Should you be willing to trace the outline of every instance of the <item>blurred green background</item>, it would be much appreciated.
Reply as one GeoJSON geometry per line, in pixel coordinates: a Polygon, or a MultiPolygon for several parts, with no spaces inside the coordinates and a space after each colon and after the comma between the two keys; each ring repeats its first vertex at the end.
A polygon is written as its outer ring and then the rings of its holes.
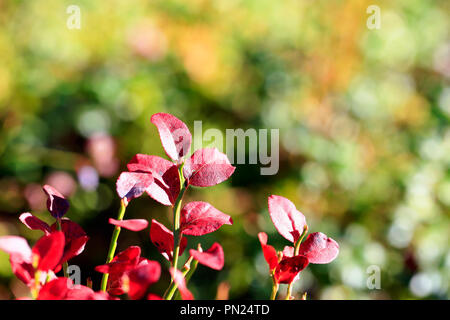
{"type": "MultiPolygon", "coordinates": [[[[267,197],[274,193],[291,199],[307,218],[311,232],[322,231],[339,242],[341,250],[337,260],[328,265],[309,265],[293,289],[298,294],[307,291],[310,299],[448,299],[450,278],[450,18],[450,1],[413,0],[371,1],[355,0],[276,1],[266,0],[130,0],[124,1],[0,0],[0,235],[19,234],[34,242],[41,234],[18,223],[19,213],[29,211],[50,223],[41,184],[52,184],[70,199],[71,208],[67,216],[84,227],[90,238],[84,253],[70,262],[81,266],[83,283],[90,276],[98,290],[100,275],[92,269],[104,261],[112,229],[106,219],[115,216],[120,202],[115,192],[115,179],[136,152],[165,156],[150,116],[157,112],[169,112],[184,120],[192,132],[194,120],[203,120],[203,128],[256,128],[280,129],[280,170],[276,176],[260,176],[260,165],[239,165],[231,180],[210,189],[190,189],[186,200],[205,200],[233,217],[235,223],[205,237],[188,239],[190,248],[200,241],[205,249],[216,240],[225,247],[226,266],[220,273],[200,266],[189,285],[196,298],[268,299],[272,285],[257,237],[259,230],[269,233],[269,243],[281,250],[288,243],[275,230],[267,211],[267,197]],[[66,8],[73,3],[81,8],[81,30],[66,28],[66,8]],[[381,29],[368,30],[366,7],[375,4],[381,7],[381,29]],[[369,290],[366,285],[368,267],[374,265],[381,269],[381,290],[369,290]]],[[[127,218],[155,218],[169,226],[172,217],[169,209],[144,196],[130,203],[127,218]]],[[[0,252],[0,299],[9,299],[26,295],[26,287],[13,277],[6,253],[0,252]]],[[[148,230],[137,233],[122,231],[118,249],[142,244],[144,256],[168,266],[149,241],[148,230]]],[[[163,293],[169,281],[166,270],[153,292],[163,293]]]]}

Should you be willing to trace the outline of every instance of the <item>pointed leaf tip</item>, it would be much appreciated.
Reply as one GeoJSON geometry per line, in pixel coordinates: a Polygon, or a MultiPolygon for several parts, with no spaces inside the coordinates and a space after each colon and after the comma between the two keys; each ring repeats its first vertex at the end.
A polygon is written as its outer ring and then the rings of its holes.
{"type": "MultiPolygon", "coordinates": [[[[151,223],[150,232],[150,237],[152,242],[156,247],[157,249],[167,260],[172,261],[173,257],[173,250],[174,240],[173,233],[162,224],[157,221],[154,218],[151,223]]],[[[182,236],[180,246],[180,255],[183,253],[187,245],[187,238],[182,236]]]]}
{"type": "Polygon", "coordinates": [[[186,235],[199,236],[216,231],[218,229],[225,224],[232,225],[233,222],[230,216],[223,213],[215,208],[207,202],[196,201],[185,204],[181,212],[181,221],[180,226],[182,233],[186,235]]]}
{"type": "Polygon", "coordinates": [[[185,123],[171,114],[163,113],[156,113],[151,118],[151,122],[156,126],[164,149],[168,157],[175,161],[177,161],[188,154],[191,144],[192,138],[191,134],[185,123]]]}

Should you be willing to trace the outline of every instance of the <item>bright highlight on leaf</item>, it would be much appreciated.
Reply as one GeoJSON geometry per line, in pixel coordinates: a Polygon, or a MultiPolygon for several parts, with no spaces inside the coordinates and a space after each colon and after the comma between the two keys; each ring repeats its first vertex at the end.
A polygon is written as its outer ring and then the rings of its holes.
{"type": "Polygon", "coordinates": [[[299,239],[303,232],[306,225],[306,221],[304,216],[301,212],[297,210],[294,204],[289,200],[285,198],[280,196],[273,195],[268,198],[268,206],[270,215],[274,225],[280,234],[288,240],[294,243],[299,239]]]}
{"type": "Polygon", "coordinates": [[[195,151],[193,154],[184,164],[183,171],[184,176],[190,185],[201,187],[207,187],[216,185],[228,179],[233,173],[235,169],[230,163],[226,155],[222,153],[216,148],[206,148],[195,151]]]}
{"type": "Polygon", "coordinates": [[[19,216],[19,220],[26,226],[30,229],[33,230],[40,230],[44,232],[45,234],[49,234],[51,230],[50,231],[50,226],[46,223],[38,218],[27,212],[28,213],[23,213],[19,216]]]}
{"type": "Polygon", "coordinates": [[[269,266],[270,271],[271,271],[277,267],[278,263],[278,257],[276,251],[274,247],[270,245],[267,245],[268,238],[266,233],[262,232],[261,231],[258,235],[259,241],[260,241],[263,252],[264,257],[269,266]]]}
{"type": "Polygon", "coordinates": [[[123,172],[119,177],[116,182],[117,192],[120,198],[122,199],[126,198],[128,202],[129,201],[135,198],[140,197],[153,182],[154,181],[153,177],[150,173],[130,172],[123,172]]]}
{"type": "MultiPolygon", "coordinates": [[[[153,219],[151,224],[150,233],[150,237],[152,242],[158,250],[167,260],[172,261],[173,259],[174,241],[173,232],[168,229],[163,225],[154,219],[153,219]]],[[[182,237],[180,245],[180,255],[183,253],[187,245],[187,238],[182,237]]]]}

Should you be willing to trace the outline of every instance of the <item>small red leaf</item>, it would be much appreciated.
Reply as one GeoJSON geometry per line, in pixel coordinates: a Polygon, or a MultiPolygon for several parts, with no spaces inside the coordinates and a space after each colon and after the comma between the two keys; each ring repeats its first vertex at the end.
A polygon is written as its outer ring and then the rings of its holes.
{"type": "Polygon", "coordinates": [[[47,202],[47,207],[52,216],[56,218],[60,218],[65,215],[69,208],[69,203],[61,193],[56,190],[56,189],[49,185],[44,185],[43,189],[45,193],[46,193],[48,197],[47,202]]]}
{"type": "Polygon", "coordinates": [[[305,241],[300,245],[299,254],[307,257],[310,263],[317,264],[325,264],[330,262],[334,260],[337,256],[339,252],[339,247],[338,243],[324,234],[320,232],[316,232],[309,235],[305,241]]]}
{"type": "Polygon", "coordinates": [[[143,193],[154,181],[153,177],[150,173],[130,172],[122,172],[117,180],[116,185],[117,193],[121,199],[125,198],[129,201],[135,198],[140,197],[143,193]]]}
{"type": "Polygon", "coordinates": [[[192,136],[186,124],[174,116],[166,113],[156,113],[151,118],[151,122],[157,127],[162,144],[165,151],[169,158],[175,161],[177,161],[188,153],[191,145],[192,136]]]}
{"type": "Polygon", "coordinates": [[[58,278],[51,281],[46,284],[40,289],[39,294],[37,300],[64,300],[69,292],[69,287],[73,285],[72,280],[68,278],[58,278]]]}
{"type": "Polygon", "coordinates": [[[180,226],[182,233],[186,235],[199,236],[216,231],[218,229],[225,224],[232,225],[233,223],[231,217],[214,208],[211,204],[204,202],[190,202],[184,206],[181,212],[181,221],[180,226]]]}
{"type": "Polygon", "coordinates": [[[213,186],[227,180],[233,173],[235,169],[230,163],[226,155],[215,148],[205,148],[195,151],[192,155],[184,164],[183,171],[184,176],[189,184],[200,187],[204,187],[213,186]]]}
{"type": "Polygon", "coordinates": [[[170,268],[170,273],[172,277],[173,280],[177,286],[180,293],[182,299],[185,300],[193,300],[194,298],[192,294],[188,289],[186,286],[185,277],[184,279],[183,273],[179,270],[172,268],[170,268]]]}
{"type": "Polygon", "coordinates": [[[40,230],[44,232],[45,234],[49,234],[50,232],[50,228],[48,224],[38,218],[34,216],[30,213],[26,212],[27,213],[23,213],[19,216],[19,220],[26,226],[30,229],[33,230],[40,230]]]}
{"type": "MultiPolygon", "coordinates": [[[[158,250],[167,260],[172,261],[173,257],[174,240],[173,233],[162,224],[157,221],[153,219],[151,224],[150,233],[150,237],[152,242],[158,250]]],[[[187,245],[187,238],[183,237],[182,236],[180,244],[180,255],[183,253],[187,245]]]]}
{"type": "Polygon", "coordinates": [[[200,263],[206,266],[216,270],[221,270],[224,265],[224,254],[223,249],[220,244],[216,242],[206,252],[202,252],[192,249],[189,251],[190,255],[200,263]]]}
{"type": "Polygon", "coordinates": [[[268,200],[269,213],[274,224],[279,233],[288,240],[294,243],[297,241],[303,232],[306,225],[306,221],[304,216],[301,212],[297,210],[294,204],[289,200],[281,196],[271,195],[268,200]]]}
{"type": "Polygon", "coordinates": [[[37,300],[107,300],[111,299],[106,293],[102,292],[95,292],[90,288],[85,286],[79,285],[74,285],[71,279],[67,278],[57,278],[46,283],[40,290],[37,300]]]}
{"type": "Polygon", "coordinates": [[[148,225],[148,221],[144,219],[138,219],[118,220],[110,218],[109,219],[109,223],[113,225],[121,227],[132,231],[136,231],[137,232],[145,229],[148,225]]]}
{"type": "Polygon", "coordinates": [[[0,239],[0,250],[4,251],[10,255],[14,255],[21,258],[21,260],[31,262],[31,249],[25,239],[21,237],[17,236],[2,236],[0,239]]]}
{"type": "Polygon", "coordinates": [[[142,154],[136,154],[127,166],[129,171],[134,172],[140,171],[141,172],[149,172],[155,175],[155,183],[151,184],[146,190],[150,197],[164,205],[173,205],[180,191],[180,183],[178,169],[176,165],[169,161],[157,156],[146,155],[142,154]]]}
{"type": "Polygon", "coordinates": [[[278,264],[278,257],[276,251],[274,247],[270,245],[267,245],[267,242],[268,238],[266,233],[262,232],[261,231],[258,235],[259,241],[260,241],[263,252],[264,257],[269,266],[270,271],[272,271],[278,264]]]}
{"type": "Polygon", "coordinates": [[[95,267],[95,270],[102,273],[112,273],[117,272],[122,273],[126,270],[132,269],[138,263],[140,258],[141,250],[139,246],[130,246],[125,250],[116,255],[109,264],[102,265],[95,267]]]}
{"type": "MultiPolygon", "coordinates": [[[[81,226],[74,222],[64,217],[61,221],[61,230],[64,234],[65,240],[64,253],[60,263],[61,264],[82,253],[87,242],[89,238],[84,231],[81,226]]],[[[52,232],[59,230],[56,223],[51,226],[52,232]]]]}
{"type": "Polygon", "coordinates": [[[159,263],[155,261],[148,261],[144,264],[140,265],[126,274],[125,277],[128,281],[123,281],[123,283],[128,283],[128,288],[125,290],[131,299],[136,300],[142,298],[146,292],[149,286],[158,281],[160,277],[161,272],[161,268],[159,263]]]}
{"type": "Polygon", "coordinates": [[[276,268],[275,271],[275,279],[277,283],[288,284],[294,281],[298,273],[304,269],[308,264],[308,259],[303,256],[297,256],[291,257],[283,258],[276,268]]]}
{"type": "Polygon", "coordinates": [[[32,249],[32,260],[37,259],[38,262],[37,269],[43,271],[53,270],[57,266],[61,259],[63,255],[65,242],[65,238],[63,232],[57,231],[46,235],[45,235],[39,239],[32,249]]]}

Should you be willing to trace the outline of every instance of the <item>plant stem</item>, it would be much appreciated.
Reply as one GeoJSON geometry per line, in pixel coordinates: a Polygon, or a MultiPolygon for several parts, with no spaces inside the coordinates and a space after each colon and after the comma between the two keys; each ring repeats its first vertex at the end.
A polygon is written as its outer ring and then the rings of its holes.
{"type": "MultiPolygon", "coordinates": [[[[117,242],[121,229],[119,226],[115,226],[112,236],[107,256],[106,263],[110,263],[113,258],[114,257],[117,246],[117,242]]],[[[124,216],[128,202],[125,198],[121,200],[121,205],[118,214],[117,220],[122,220],[124,216]]],[[[105,273],[102,278],[101,287],[101,291],[106,291],[107,284],[109,276],[109,274],[105,273]]]]}
{"type": "MultiPolygon", "coordinates": [[[[63,263],[63,271],[64,277],[68,278],[68,271],[67,273],[68,267],[68,263],[67,261],[63,263]]],[[[59,218],[56,219],[57,225],[57,229],[58,231],[62,231],[61,219],[59,218]]]]}
{"type": "Polygon", "coordinates": [[[272,290],[270,298],[270,300],[275,300],[276,298],[276,297],[278,290],[279,286],[276,282],[273,276],[273,281],[272,290]]]}
{"type": "MultiPolygon", "coordinates": [[[[299,239],[295,244],[294,251],[294,256],[297,256],[299,253],[300,245],[308,231],[308,228],[306,224],[303,231],[303,232],[299,239]]],[[[295,281],[292,281],[292,282],[288,284],[287,293],[285,300],[290,300],[292,291],[293,283],[295,281]]]]}
{"type": "MultiPolygon", "coordinates": [[[[173,208],[174,220],[173,232],[174,238],[174,246],[172,263],[172,267],[177,270],[180,248],[181,237],[180,226],[180,215],[182,206],[182,202],[184,194],[187,188],[184,183],[185,181],[183,175],[183,165],[181,165],[178,171],[179,175],[180,183],[180,192],[175,202],[174,209],[173,208]]],[[[172,280],[169,287],[166,291],[165,298],[167,300],[171,300],[178,286],[172,280]]]]}

